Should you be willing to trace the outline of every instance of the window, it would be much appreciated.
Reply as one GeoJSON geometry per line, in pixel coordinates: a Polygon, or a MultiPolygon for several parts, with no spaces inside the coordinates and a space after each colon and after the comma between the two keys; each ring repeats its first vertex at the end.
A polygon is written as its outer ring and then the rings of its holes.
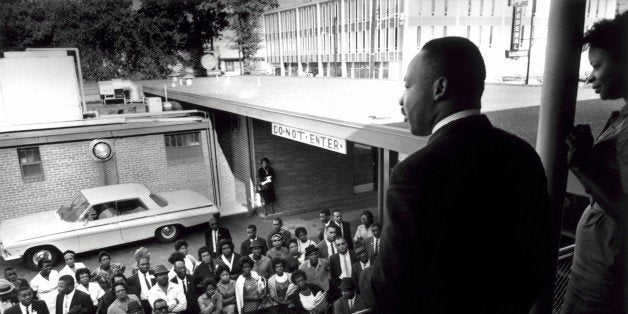
{"type": "Polygon", "coordinates": [[[131,199],[133,200],[129,200],[119,201],[117,203],[117,211],[119,215],[125,215],[140,212],[147,210],[147,207],[138,199],[131,199]]]}
{"type": "Polygon", "coordinates": [[[40,154],[39,147],[31,147],[29,148],[25,148],[17,149],[18,157],[22,174],[22,179],[26,182],[44,181],[44,175],[42,163],[40,154]]]}
{"type": "Polygon", "coordinates": [[[165,142],[166,154],[168,165],[174,165],[198,162],[202,162],[202,146],[200,140],[200,132],[193,132],[191,133],[186,133],[170,134],[164,135],[165,142]]]}

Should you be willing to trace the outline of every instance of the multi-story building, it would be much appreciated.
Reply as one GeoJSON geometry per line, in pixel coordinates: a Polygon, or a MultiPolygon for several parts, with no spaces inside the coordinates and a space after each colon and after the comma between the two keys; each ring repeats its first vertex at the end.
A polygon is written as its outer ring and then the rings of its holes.
{"type": "MultiPolygon", "coordinates": [[[[447,36],[459,36],[468,38],[479,47],[486,61],[489,80],[498,81],[505,77],[525,76],[527,71],[532,76],[541,76],[543,71],[549,14],[550,1],[527,0],[315,0],[307,3],[298,3],[267,12],[264,16],[266,59],[274,69],[275,75],[298,76],[336,76],[356,78],[383,78],[400,79],[412,58],[426,42],[432,39],[447,36]]],[[[585,29],[598,19],[611,17],[628,8],[626,0],[587,0],[585,29]]]]}

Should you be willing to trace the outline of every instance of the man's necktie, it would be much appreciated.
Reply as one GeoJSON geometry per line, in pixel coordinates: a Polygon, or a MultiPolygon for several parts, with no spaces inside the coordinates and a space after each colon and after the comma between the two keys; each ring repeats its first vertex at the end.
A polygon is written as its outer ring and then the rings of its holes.
{"type": "Polygon", "coordinates": [[[348,300],[349,309],[350,311],[353,307],[353,300],[348,300]]]}
{"type": "Polygon", "coordinates": [[[374,243],[374,254],[378,254],[379,245],[378,244],[378,240],[379,239],[375,238],[374,243]]]}
{"type": "Polygon", "coordinates": [[[150,281],[148,279],[148,271],[145,275],[144,273],[144,278],[147,289],[150,289],[151,287],[150,281]]]}
{"type": "Polygon", "coordinates": [[[334,245],[332,242],[331,245],[330,244],[332,250],[332,254],[330,255],[332,255],[336,254],[335,250],[334,245]]]}
{"type": "Polygon", "coordinates": [[[26,314],[30,314],[28,307],[26,307],[26,314]]]}
{"type": "Polygon", "coordinates": [[[183,286],[184,294],[188,295],[187,294],[186,282],[183,280],[181,280],[182,286],[183,286]]]}

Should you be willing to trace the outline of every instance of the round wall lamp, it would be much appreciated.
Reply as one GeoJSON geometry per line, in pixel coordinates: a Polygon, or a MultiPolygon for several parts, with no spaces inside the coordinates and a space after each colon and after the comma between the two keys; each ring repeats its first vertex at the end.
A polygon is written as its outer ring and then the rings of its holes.
{"type": "Polygon", "coordinates": [[[94,139],[90,144],[89,148],[90,156],[95,159],[99,161],[107,161],[112,158],[114,154],[114,150],[113,145],[110,141],[102,139],[94,139]]]}

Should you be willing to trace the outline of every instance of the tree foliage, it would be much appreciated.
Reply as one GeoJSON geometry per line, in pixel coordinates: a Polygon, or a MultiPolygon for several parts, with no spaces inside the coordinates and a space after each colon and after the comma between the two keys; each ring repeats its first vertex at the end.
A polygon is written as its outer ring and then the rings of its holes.
{"type": "Polygon", "coordinates": [[[80,50],[84,78],[89,81],[104,80],[113,78],[146,79],[163,78],[170,73],[168,66],[181,62],[199,69],[201,65],[199,61],[204,52],[228,25],[226,7],[222,0],[142,0],[140,6],[134,7],[131,0],[1,0],[0,4],[0,52],[20,50],[31,47],[76,47],[80,50]]]}
{"type": "Polygon", "coordinates": [[[277,0],[232,0],[230,3],[231,10],[233,13],[233,20],[230,28],[234,31],[234,35],[232,39],[233,43],[233,48],[238,50],[244,63],[242,67],[243,74],[249,74],[252,69],[252,62],[255,58],[255,54],[261,47],[262,38],[260,34],[263,12],[269,9],[277,8],[278,4],[277,0]]]}

